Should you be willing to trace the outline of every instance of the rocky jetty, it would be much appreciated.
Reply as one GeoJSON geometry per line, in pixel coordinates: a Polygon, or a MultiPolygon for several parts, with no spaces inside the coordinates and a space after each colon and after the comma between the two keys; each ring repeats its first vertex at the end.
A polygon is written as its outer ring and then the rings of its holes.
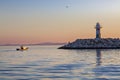
{"type": "Polygon", "coordinates": [[[100,24],[98,23],[100,22],[97,22],[95,27],[96,31],[96,38],[94,39],[78,39],[75,41],[71,43],[70,42],[67,44],[59,48],[60,49],[120,49],[120,39],[118,38],[101,38],[101,28],[102,28],[100,24]]]}
{"type": "Polygon", "coordinates": [[[120,49],[120,39],[118,38],[97,38],[93,39],[78,39],[75,41],[70,43],[70,42],[67,44],[61,47],[58,48],[61,49],[120,49]]]}

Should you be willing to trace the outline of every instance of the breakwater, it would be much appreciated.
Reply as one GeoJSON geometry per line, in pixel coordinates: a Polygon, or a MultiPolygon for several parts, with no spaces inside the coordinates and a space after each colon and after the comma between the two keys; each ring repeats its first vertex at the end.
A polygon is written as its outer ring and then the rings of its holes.
{"type": "Polygon", "coordinates": [[[61,47],[58,48],[60,49],[120,49],[120,39],[118,38],[97,38],[99,39],[96,38],[94,39],[78,39],[73,42],[69,42],[69,43],[61,47]]]}

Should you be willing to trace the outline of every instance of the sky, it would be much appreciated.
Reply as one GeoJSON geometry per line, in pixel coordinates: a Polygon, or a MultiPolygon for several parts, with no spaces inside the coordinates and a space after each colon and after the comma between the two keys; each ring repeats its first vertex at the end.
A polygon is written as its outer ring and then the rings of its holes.
{"type": "Polygon", "coordinates": [[[10,43],[15,44],[29,44],[47,42],[60,42],[58,43],[73,41],[76,39],[93,38],[95,38],[95,31],[94,27],[98,21],[100,23],[102,27],[101,32],[102,37],[105,38],[111,37],[112,38],[120,38],[120,0],[0,0],[0,44],[6,44],[10,43]]]}

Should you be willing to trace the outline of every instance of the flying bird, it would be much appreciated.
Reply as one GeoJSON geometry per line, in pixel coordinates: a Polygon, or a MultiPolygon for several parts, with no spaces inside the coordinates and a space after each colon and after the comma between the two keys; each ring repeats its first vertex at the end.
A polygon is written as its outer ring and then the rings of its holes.
{"type": "Polygon", "coordinates": [[[69,8],[68,4],[66,7],[67,8],[69,8]]]}

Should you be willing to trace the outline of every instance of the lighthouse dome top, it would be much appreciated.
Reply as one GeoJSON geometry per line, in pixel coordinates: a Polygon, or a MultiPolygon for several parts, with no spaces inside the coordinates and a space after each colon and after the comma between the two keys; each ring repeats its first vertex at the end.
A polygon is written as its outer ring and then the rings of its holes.
{"type": "Polygon", "coordinates": [[[96,28],[103,28],[101,27],[99,22],[96,23],[96,28]]]}

